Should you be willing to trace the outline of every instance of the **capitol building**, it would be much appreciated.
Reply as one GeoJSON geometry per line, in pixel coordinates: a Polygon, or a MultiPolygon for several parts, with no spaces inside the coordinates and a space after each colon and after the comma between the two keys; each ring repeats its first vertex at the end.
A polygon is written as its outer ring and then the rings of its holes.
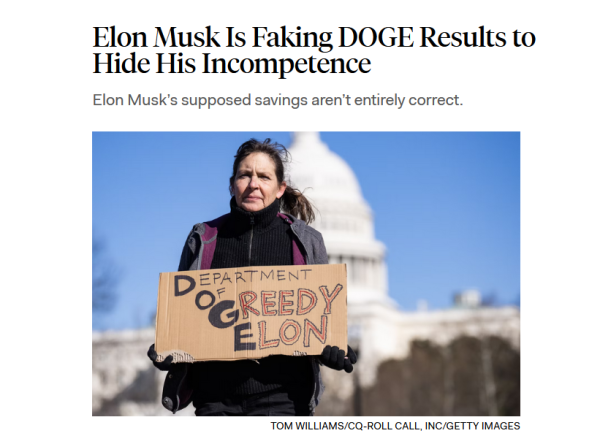
{"type": "MultiPolygon", "coordinates": [[[[385,245],[376,238],[372,209],[363,197],[359,181],[350,166],[339,156],[331,151],[317,133],[296,133],[289,149],[292,159],[288,169],[289,182],[304,193],[318,210],[313,226],[322,233],[331,263],[343,263],[347,265],[348,277],[348,342],[359,354],[359,361],[351,375],[322,368],[323,376],[326,387],[325,394],[316,412],[320,415],[339,415],[347,413],[359,390],[369,389],[377,383],[378,369],[383,362],[406,359],[410,354],[412,341],[429,341],[443,347],[459,337],[501,337],[515,349],[519,350],[520,326],[519,310],[515,307],[483,307],[478,290],[467,290],[455,296],[454,307],[443,310],[428,310],[423,304],[418,311],[403,311],[389,295],[385,245]]],[[[154,330],[150,328],[140,330],[93,332],[93,414],[126,415],[166,415],[170,413],[160,405],[160,394],[165,373],[156,370],[146,356],[147,347],[154,342],[154,330]]],[[[194,414],[191,406],[175,416],[194,414]]]]}

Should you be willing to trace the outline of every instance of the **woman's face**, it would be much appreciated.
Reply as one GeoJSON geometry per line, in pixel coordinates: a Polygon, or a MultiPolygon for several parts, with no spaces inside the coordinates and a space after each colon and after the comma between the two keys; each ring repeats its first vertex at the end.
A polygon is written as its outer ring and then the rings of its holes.
{"type": "Polygon", "coordinates": [[[275,165],[269,156],[263,153],[257,152],[251,154],[241,161],[238,167],[234,182],[234,195],[238,206],[244,210],[250,212],[254,212],[259,211],[272,204],[276,198],[281,198],[287,186],[285,182],[278,183],[275,171],[275,165]]]}

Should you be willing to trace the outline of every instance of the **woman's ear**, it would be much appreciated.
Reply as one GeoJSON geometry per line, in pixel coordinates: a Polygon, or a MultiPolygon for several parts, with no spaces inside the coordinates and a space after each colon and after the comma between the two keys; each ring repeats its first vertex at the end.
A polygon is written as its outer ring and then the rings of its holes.
{"type": "Polygon", "coordinates": [[[279,190],[276,196],[279,200],[283,195],[287,187],[287,183],[285,181],[281,183],[279,190]]]}

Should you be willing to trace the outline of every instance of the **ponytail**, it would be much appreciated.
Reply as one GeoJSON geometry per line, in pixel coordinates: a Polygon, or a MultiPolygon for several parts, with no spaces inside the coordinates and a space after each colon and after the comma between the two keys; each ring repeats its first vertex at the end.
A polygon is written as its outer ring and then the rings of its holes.
{"type": "Polygon", "coordinates": [[[315,220],[315,213],[312,205],[302,192],[288,185],[283,195],[280,200],[281,201],[282,209],[286,212],[301,219],[309,224],[315,220]]]}

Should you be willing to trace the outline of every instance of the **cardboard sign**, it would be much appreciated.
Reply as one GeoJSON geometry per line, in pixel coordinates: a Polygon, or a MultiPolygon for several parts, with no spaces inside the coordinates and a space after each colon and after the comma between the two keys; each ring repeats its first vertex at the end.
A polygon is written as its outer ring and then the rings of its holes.
{"type": "Polygon", "coordinates": [[[248,267],[160,273],[156,327],[156,350],[161,361],[170,354],[174,356],[174,362],[188,362],[210,360],[225,360],[256,359],[273,354],[292,355],[320,355],[325,345],[339,346],[342,350],[347,348],[347,313],[346,264],[333,265],[319,265],[248,267]]]}

